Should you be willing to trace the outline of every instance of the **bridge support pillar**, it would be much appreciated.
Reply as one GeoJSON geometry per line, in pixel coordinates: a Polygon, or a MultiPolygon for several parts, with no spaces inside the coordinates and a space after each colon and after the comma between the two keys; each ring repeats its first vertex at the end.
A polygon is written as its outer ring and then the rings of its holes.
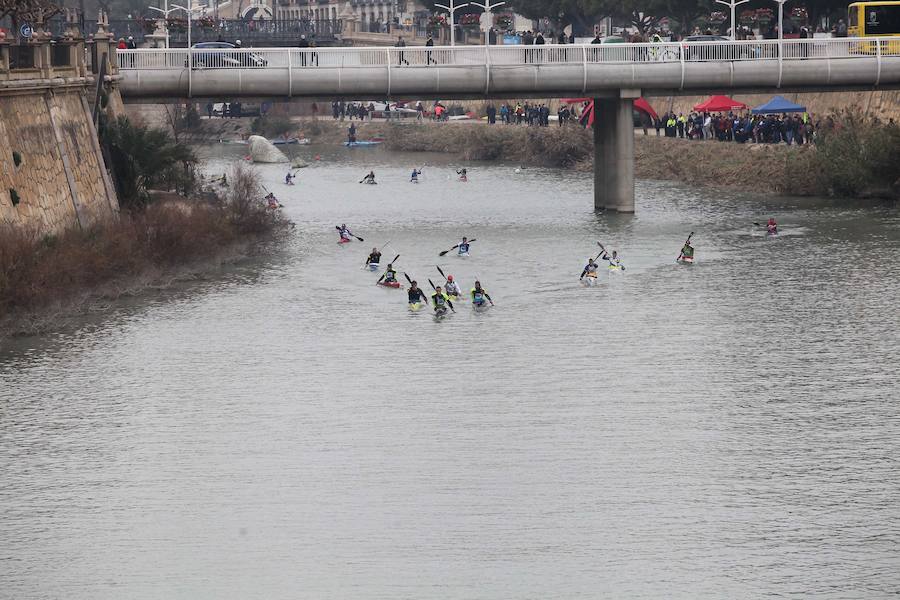
{"type": "Polygon", "coordinates": [[[634,174],[634,145],[633,100],[641,95],[639,90],[621,90],[617,97],[595,98],[593,104],[594,116],[594,201],[596,210],[612,210],[624,213],[635,213],[634,174]]]}

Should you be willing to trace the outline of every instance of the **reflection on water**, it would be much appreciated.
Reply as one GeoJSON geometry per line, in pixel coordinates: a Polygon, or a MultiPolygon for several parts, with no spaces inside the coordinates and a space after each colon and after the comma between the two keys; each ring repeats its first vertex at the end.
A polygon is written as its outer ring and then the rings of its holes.
{"type": "MultiPolygon", "coordinates": [[[[781,597],[879,598],[898,588],[898,354],[900,239],[896,210],[693,190],[667,183],[639,183],[637,216],[597,215],[591,210],[590,177],[577,173],[469,164],[469,184],[455,182],[453,161],[373,150],[295,149],[313,162],[289,189],[280,166],[259,168],[297,225],[297,237],[279,254],[180,293],[144,301],[74,332],[8,344],[0,361],[0,540],[0,598],[366,598],[781,597]],[[406,310],[404,293],[373,286],[378,275],[360,269],[370,247],[391,241],[385,255],[400,254],[399,268],[424,283],[441,266],[468,287],[479,276],[498,306],[484,315],[464,305],[443,323],[406,310]],[[590,290],[576,279],[598,239],[620,251],[629,270],[590,290]],[[696,231],[697,265],[680,268],[673,260],[688,232],[696,231]],[[469,260],[436,256],[464,235],[476,238],[469,260]],[[769,241],[750,225],[775,214],[785,235],[769,241]],[[367,241],[338,247],[334,225],[344,221],[367,241]],[[376,170],[379,186],[356,184],[369,167],[376,170]],[[408,184],[409,171],[425,162],[421,184],[408,184]]],[[[211,170],[223,170],[224,158],[212,158],[211,170]]]]}

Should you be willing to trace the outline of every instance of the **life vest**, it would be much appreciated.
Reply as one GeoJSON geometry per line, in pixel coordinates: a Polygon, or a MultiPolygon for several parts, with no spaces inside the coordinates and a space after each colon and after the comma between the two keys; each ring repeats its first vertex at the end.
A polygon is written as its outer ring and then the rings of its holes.
{"type": "Polygon", "coordinates": [[[440,308],[445,306],[448,299],[446,295],[442,293],[440,294],[436,293],[432,295],[432,300],[435,308],[440,308]]]}
{"type": "Polygon", "coordinates": [[[458,248],[458,250],[460,254],[467,253],[469,249],[469,244],[467,243],[461,243],[458,248]]]}

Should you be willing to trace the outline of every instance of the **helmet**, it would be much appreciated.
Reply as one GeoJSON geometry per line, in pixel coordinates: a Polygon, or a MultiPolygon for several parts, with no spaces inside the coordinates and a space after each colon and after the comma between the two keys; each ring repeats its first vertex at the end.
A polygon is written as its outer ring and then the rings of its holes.
{"type": "Polygon", "coordinates": [[[452,282],[454,279],[452,275],[450,275],[447,277],[447,281],[449,282],[452,282]]]}

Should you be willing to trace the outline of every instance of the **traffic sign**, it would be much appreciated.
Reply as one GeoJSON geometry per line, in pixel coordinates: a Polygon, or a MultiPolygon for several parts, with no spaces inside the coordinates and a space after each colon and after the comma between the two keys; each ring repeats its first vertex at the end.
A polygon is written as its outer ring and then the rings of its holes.
{"type": "Polygon", "coordinates": [[[19,31],[22,38],[31,38],[33,34],[33,29],[31,25],[27,23],[23,23],[20,27],[19,31]]]}

